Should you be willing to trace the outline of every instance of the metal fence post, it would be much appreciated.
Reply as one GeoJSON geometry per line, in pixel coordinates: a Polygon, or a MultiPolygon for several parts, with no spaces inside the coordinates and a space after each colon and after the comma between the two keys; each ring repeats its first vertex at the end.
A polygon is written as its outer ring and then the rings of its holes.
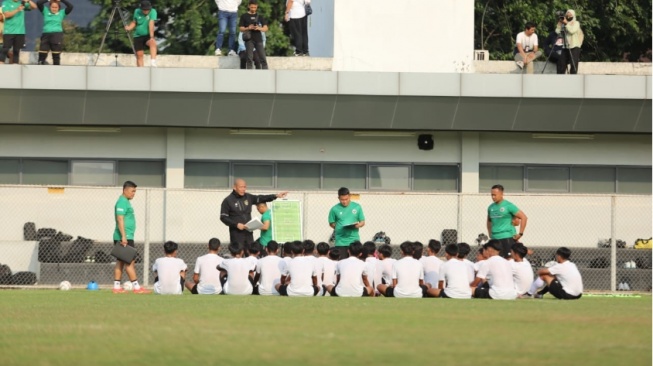
{"type": "Polygon", "coordinates": [[[462,226],[463,204],[463,194],[459,192],[458,196],[457,209],[457,242],[460,243],[464,241],[462,238],[462,226]]]}
{"type": "Polygon", "coordinates": [[[147,285],[149,282],[149,274],[150,252],[150,193],[149,189],[145,191],[145,200],[146,198],[145,207],[145,234],[144,240],[143,270],[143,283],[147,285]]]}
{"type": "Polygon", "coordinates": [[[611,271],[610,275],[611,281],[611,287],[610,287],[613,292],[617,290],[617,282],[616,278],[617,266],[617,259],[616,250],[617,246],[616,237],[616,198],[613,194],[611,197],[611,225],[610,232],[611,240],[610,238],[611,258],[610,262],[611,264],[611,271]]]}

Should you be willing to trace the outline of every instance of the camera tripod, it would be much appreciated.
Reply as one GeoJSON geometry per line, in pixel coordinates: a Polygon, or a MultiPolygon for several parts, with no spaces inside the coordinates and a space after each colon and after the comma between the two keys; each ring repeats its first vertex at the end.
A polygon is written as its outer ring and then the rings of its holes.
{"type": "MultiPolygon", "coordinates": [[[[120,0],[113,0],[113,7],[108,20],[101,42],[97,55],[97,57],[94,65],[97,65],[101,53],[112,24],[115,18],[116,14],[118,14],[122,22],[123,27],[122,29],[128,25],[128,22],[125,17],[129,14],[126,10],[122,9],[120,5],[120,0]]],[[[132,38],[131,33],[125,31],[129,40],[134,56],[136,53],[134,45],[132,38]]],[[[117,54],[116,57],[117,60],[117,54]]]]}
{"type": "MultiPolygon", "coordinates": [[[[561,24],[561,28],[560,35],[563,40],[563,47],[562,51],[564,54],[565,50],[568,54],[569,59],[571,63],[572,70],[576,70],[577,72],[577,67],[574,60],[571,50],[568,46],[568,42],[566,36],[566,28],[565,24],[561,24]]],[[[551,46],[551,50],[548,55],[543,68],[541,74],[543,74],[548,64],[555,49],[555,44],[551,46]]],[[[565,69],[567,70],[567,65],[565,65],[565,69]]],[[[556,65],[558,61],[560,60],[556,60],[556,65]]],[[[562,57],[562,54],[559,56],[562,57]]]]}

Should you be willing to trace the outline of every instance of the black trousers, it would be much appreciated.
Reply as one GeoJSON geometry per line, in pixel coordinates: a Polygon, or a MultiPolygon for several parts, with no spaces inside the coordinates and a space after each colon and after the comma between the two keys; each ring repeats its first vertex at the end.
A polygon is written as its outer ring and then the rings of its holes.
{"type": "Polygon", "coordinates": [[[56,33],[43,33],[40,44],[39,53],[39,58],[38,63],[42,65],[45,61],[49,52],[52,51],[53,65],[60,65],[60,59],[61,53],[63,49],[63,32],[58,32],[56,33]]]}
{"type": "Polygon", "coordinates": [[[230,227],[229,229],[230,239],[230,243],[239,243],[244,246],[248,246],[254,242],[253,233],[246,230],[242,230],[234,229],[230,227]]]}
{"type": "Polygon", "coordinates": [[[265,48],[262,41],[256,41],[252,39],[246,42],[246,69],[254,69],[254,52],[256,52],[260,61],[261,69],[268,69],[268,66],[265,53],[265,48]]]}
{"type": "Polygon", "coordinates": [[[0,61],[5,62],[9,50],[13,48],[13,63],[18,65],[20,49],[24,46],[25,42],[25,34],[3,34],[3,44],[2,51],[0,51],[0,61]]]}
{"type": "Polygon", "coordinates": [[[295,54],[309,54],[308,43],[308,35],[307,22],[308,16],[304,16],[303,18],[291,19],[289,21],[289,28],[291,35],[293,44],[295,47],[295,54]]]}
{"type": "Polygon", "coordinates": [[[567,65],[571,65],[570,66],[569,74],[577,74],[579,61],[580,61],[580,55],[581,49],[578,47],[570,49],[563,49],[557,63],[557,74],[565,74],[567,70],[567,65]]]}

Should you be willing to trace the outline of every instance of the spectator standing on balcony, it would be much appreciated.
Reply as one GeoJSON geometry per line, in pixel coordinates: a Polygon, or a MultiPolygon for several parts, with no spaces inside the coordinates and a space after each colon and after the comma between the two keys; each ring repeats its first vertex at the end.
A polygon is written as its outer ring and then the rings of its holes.
{"type": "Polygon", "coordinates": [[[540,57],[542,53],[538,48],[538,37],[535,33],[536,29],[535,24],[531,22],[526,22],[524,31],[519,33],[516,38],[516,46],[514,52],[514,58],[517,65],[521,70],[526,66],[527,73],[533,73],[533,62],[536,58],[540,57]]]}
{"type": "Polygon", "coordinates": [[[242,15],[240,19],[240,31],[244,33],[243,37],[246,47],[246,55],[247,59],[246,64],[246,69],[253,69],[254,65],[254,51],[256,51],[260,60],[262,69],[268,69],[268,68],[263,41],[262,33],[268,31],[268,27],[267,20],[257,13],[258,5],[258,0],[249,0],[248,12],[242,15]]]}
{"type": "Polygon", "coordinates": [[[527,222],[527,216],[513,204],[503,198],[504,187],[501,185],[494,185],[491,189],[491,195],[493,202],[488,208],[487,223],[487,228],[490,238],[499,240],[503,246],[499,256],[507,259],[510,258],[510,253],[512,246],[515,242],[523,237],[527,222]],[[519,218],[519,232],[517,233],[513,224],[513,217],[519,218]]]}
{"type": "Polygon", "coordinates": [[[3,41],[2,51],[0,53],[0,61],[4,62],[9,52],[13,47],[12,63],[17,64],[19,60],[20,49],[25,45],[25,17],[24,12],[36,8],[36,4],[30,0],[4,0],[2,4],[2,10],[4,18],[3,41]]]}
{"type": "MultiPolygon", "coordinates": [[[[3,44],[3,34],[5,17],[1,7],[0,8],[0,53],[1,55],[3,44]]],[[[10,50],[7,55],[10,64],[13,63],[13,52],[10,50]]],[[[5,62],[3,59],[0,59],[0,64],[5,62]]]]}
{"type": "Polygon", "coordinates": [[[228,49],[228,56],[237,56],[237,54],[234,50],[236,36],[238,16],[238,8],[242,1],[243,0],[215,0],[218,10],[218,31],[215,43],[215,56],[222,56],[222,50],[221,50],[224,40],[224,35],[228,25],[229,28],[228,49]]]}
{"type": "Polygon", "coordinates": [[[575,10],[569,9],[566,13],[564,18],[559,19],[556,29],[556,33],[565,36],[565,41],[564,48],[557,63],[557,74],[566,74],[568,65],[570,65],[569,72],[571,74],[577,74],[582,44],[584,39],[584,35],[579,23],[576,19],[575,10]]]}
{"type": "Polygon", "coordinates": [[[42,13],[44,18],[43,23],[43,31],[39,47],[39,53],[38,64],[44,65],[49,52],[52,52],[53,65],[60,65],[61,52],[63,51],[63,21],[66,16],[71,13],[73,9],[73,5],[66,0],[51,0],[49,8],[44,5],[50,0],[39,0],[37,4],[38,8],[42,13]],[[65,11],[61,11],[60,6],[60,2],[66,6],[65,11]]]}
{"type": "Polygon", "coordinates": [[[154,36],[154,24],[157,19],[157,11],[154,9],[149,1],[141,1],[140,8],[135,10],[132,22],[129,25],[125,26],[125,30],[130,31],[135,29],[133,42],[136,53],[138,67],[143,67],[144,50],[146,46],[150,49],[151,67],[157,67],[156,61],[157,51],[157,45],[154,36]]]}
{"type": "MultiPolygon", "coordinates": [[[[247,62],[245,41],[243,39],[243,33],[239,31],[238,38],[238,55],[240,59],[240,69],[246,69],[246,62],[247,62]]],[[[256,69],[261,69],[261,63],[259,58],[258,53],[255,48],[253,54],[253,58],[254,64],[256,69]]],[[[262,32],[261,34],[263,41],[263,48],[266,44],[266,34],[262,32]]]]}
{"type": "Polygon", "coordinates": [[[285,15],[285,19],[288,23],[293,45],[295,47],[294,56],[309,56],[308,41],[308,30],[307,25],[308,15],[306,14],[305,7],[309,0],[287,0],[285,15]]]}

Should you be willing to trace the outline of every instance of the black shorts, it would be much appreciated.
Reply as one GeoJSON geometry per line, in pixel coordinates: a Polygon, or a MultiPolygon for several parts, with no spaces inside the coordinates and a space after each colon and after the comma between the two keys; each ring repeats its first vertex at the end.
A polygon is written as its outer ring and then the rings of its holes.
{"type": "Polygon", "coordinates": [[[506,259],[510,259],[511,257],[511,249],[513,245],[515,242],[514,238],[505,238],[503,239],[498,239],[502,245],[502,249],[499,254],[502,257],[506,259]]]}
{"type": "Polygon", "coordinates": [[[259,290],[259,285],[255,285],[254,284],[253,289],[252,295],[260,295],[259,290]]]}
{"type": "Polygon", "coordinates": [[[563,288],[559,281],[555,278],[548,286],[549,291],[552,295],[558,299],[569,300],[581,299],[582,294],[576,296],[568,294],[563,288]]]}
{"type": "Polygon", "coordinates": [[[420,285],[420,287],[422,290],[422,297],[424,298],[428,297],[427,296],[428,287],[425,285],[420,285]]]}
{"type": "Polygon", "coordinates": [[[51,51],[54,53],[61,53],[63,49],[63,33],[59,32],[57,33],[43,33],[41,39],[39,48],[39,52],[47,52],[51,51]]]}
{"type": "Polygon", "coordinates": [[[146,43],[150,40],[150,36],[138,36],[140,37],[136,37],[133,39],[135,52],[136,51],[142,51],[146,49],[149,49],[149,47],[146,43]]]}
{"type": "Polygon", "coordinates": [[[474,298],[487,299],[492,299],[492,298],[489,293],[489,288],[482,287],[480,288],[476,288],[473,295],[474,298]]]}
{"type": "Polygon", "coordinates": [[[440,292],[438,297],[441,298],[449,298],[451,297],[447,296],[443,288],[440,292]]]}
{"type": "MultiPolygon", "coordinates": [[[[135,247],[134,242],[134,240],[130,239],[127,240],[127,245],[132,246],[130,247],[135,247]]],[[[114,245],[118,244],[122,241],[118,240],[114,240],[114,245]]]]}
{"type": "Polygon", "coordinates": [[[386,289],[385,293],[383,295],[386,297],[394,297],[394,288],[392,286],[388,286],[386,289]]]}
{"type": "Polygon", "coordinates": [[[198,294],[197,288],[198,284],[197,283],[192,287],[191,292],[191,294],[198,294]]]}
{"type": "MultiPolygon", "coordinates": [[[[339,296],[336,291],[336,288],[335,285],[330,293],[332,297],[333,296],[337,297],[339,296]]],[[[361,297],[368,297],[370,296],[365,287],[364,286],[361,297]]]]}

